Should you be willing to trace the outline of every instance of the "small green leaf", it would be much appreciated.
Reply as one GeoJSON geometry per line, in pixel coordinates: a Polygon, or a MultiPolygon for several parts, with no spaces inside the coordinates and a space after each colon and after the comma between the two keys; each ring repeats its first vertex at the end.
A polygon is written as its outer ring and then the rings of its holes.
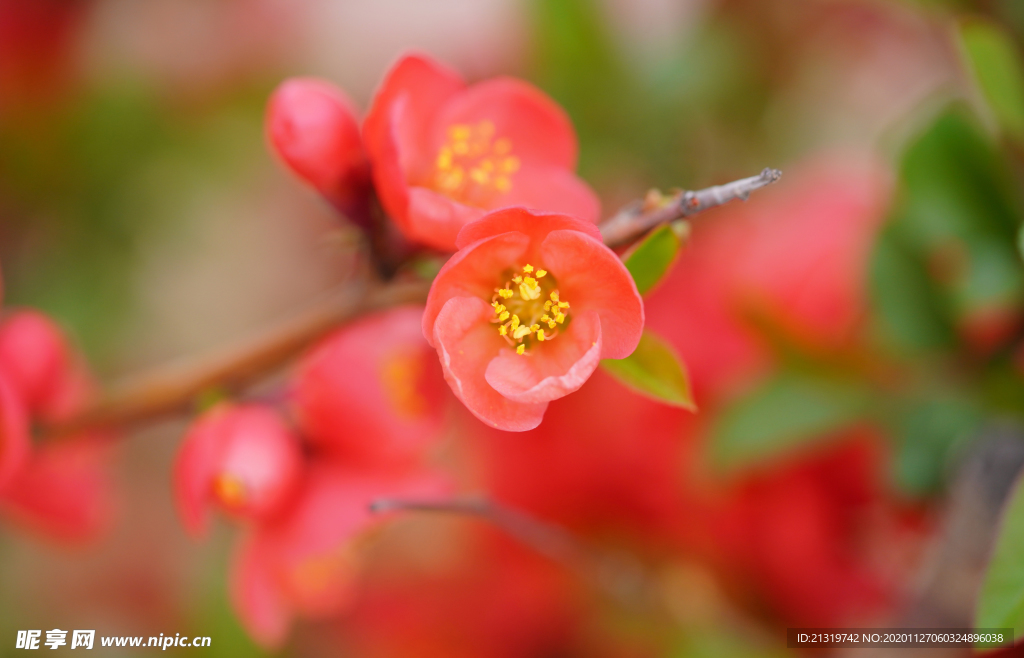
{"type": "Polygon", "coordinates": [[[652,332],[645,330],[638,346],[632,355],[624,359],[606,359],[601,362],[603,368],[621,382],[633,390],[664,403],[693,411],[697,410],[694,402],[685,366],[669,344],[652,332]]]}
{"type": "Polygon", "coordinates": [[[976,612],[975,628],[1014,628],[1014,637],[1019,638],[1024,630],[1024,490],[1019,479],[1006,507],[993,554],[981,589],[976,612]]]}
{"type": "Polygon", "coordinates": [[[718,419],[712,435],[711,456],[716,465],[726,470],[749,466],[829,435],[855,421],[866,411],[870,396],[863,387],[854,383],[805,374],[784,373],[763,384],[727,409],[718,419]]]}
{"type": "Polygon", "coordinates": [[[633,277],[639,292],[643,295],[656,285],[667,272],[677,257],[682,243],[676,231],[670,225],[662,225],[654,230],[635,247],[628,254],[625,259],[625,265],[633,277]]]}
{"type": "Polygon", "coordinates": [[[1024,139],[1024,73],[1019,56],[1010,37],[997,26],[978,20],[969,20],[960,25],[960,34],[966,57],[987,100],[998,120],[1006,132],[1017,139],[1024,139]]]}

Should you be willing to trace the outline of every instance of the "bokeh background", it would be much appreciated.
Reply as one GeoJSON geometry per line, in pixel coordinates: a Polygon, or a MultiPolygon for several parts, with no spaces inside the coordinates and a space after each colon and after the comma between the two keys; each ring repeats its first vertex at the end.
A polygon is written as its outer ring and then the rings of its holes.
{"type": "MultiPolygon", "coordinates": [[[[894,625],[908,619],[967,627],[1004,486],[987,490],[992,464],[1015,464],[1024,412],[1024,268],[1018,248],[1024,157],[1024,5],[1016,0],[432,0],[0,0],[0,251],[7,307],[34,305],[61,321],[104,381],[229,342],[339,283],[351,269],[351,233],[330,208],[273,161],[262,130],[266,99],[285,76],[318,75],[341,85],[364,109],[387,66],[410,48],[430,53],[474,80],[505,73],[532,80],[565,107],[579,132],[581,175],[599,192],[606,214],[652,187],[697,189],[779,166],[786,175],[772,190],[696,219],[689,247],[649,304],[649,319],[689,365],[701,411],[696,417],[641,400],[603,375],[550,413],[563,442],[465,440],[508,467],[489,479],[470,466],[466,481],[583,536],[655,564],[670,615],[653,617],[605,602],[543,559],[458,519],[405,518],[379,538],[362,607],[341,619],[300,624],[284,654],[373,656],[782,655],[780,629],[794,625],[894,625]],[[601,415],[609,399],[622,406],[611,420],[601,415]]],[[[224,585],[234,529],[223,523],[205,544],[189,541],[174,514],[168,472],[187,419],[133,431],[119,445],[117,521],[101,542],[84,546],[53,544],[9,525],[0,530],[0,639],[26,628],[94,628],[102,635],[209,634],[214,656],[261,655],[229,610],[224,585]]],[[[4,638],[0,654],[17,653],[4,638]]]]}

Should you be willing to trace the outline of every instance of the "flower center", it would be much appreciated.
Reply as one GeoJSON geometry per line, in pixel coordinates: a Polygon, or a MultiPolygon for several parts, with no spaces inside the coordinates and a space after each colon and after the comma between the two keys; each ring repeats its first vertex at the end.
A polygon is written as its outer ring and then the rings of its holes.
{"type": "Polygon", "coordinates": [[[512,175],[520,168],[520,160],[512,153],[512,142],[504,137],[494,139],[495,127],[493,123],[485,120],[474,125],[456,124],[449,127],[446,141],[438,153],[435,164],[434,186],[437,191],[467,204],[486,207],[494,195],[508,192],[512,186],[512,175]]]}
{"type": "Polygon", "coordinates": [[[501,288],[496,288],[492,300],[494,315],[491,322],[498,325],[498,332],[510,346],[515,347],[517,354],[523,355],[533,341],[542,342],[552,340],[559,335],[559,327],[566,322],[569,305],[568,301],[561,300],[553,277],[542,269],[535,269],[530,263],[522,266],[522,271],[514,273],[501,288]]]}
{"type": "Polygon", "coordinates": [[[222,473],[215,480],[213,485],[214,489],[214,493],[224,506],[229,509],[240,509],[247,501],[247,493],[245,484],[237,477],[228,473],[222,473]]]}

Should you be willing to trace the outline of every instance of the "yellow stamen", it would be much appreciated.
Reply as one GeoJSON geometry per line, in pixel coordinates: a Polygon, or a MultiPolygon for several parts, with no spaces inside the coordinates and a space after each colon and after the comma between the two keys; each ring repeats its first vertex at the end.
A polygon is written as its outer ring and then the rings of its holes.
{"type": "Polygon", "coordinates": [[[532,273],[534,270],[533,266],[529,264],[526,265],[522,267],[523,271],[527,273],[532,273]]]}
{"type": "Polygon", "coordinates": [[[547,275],[547,271],[542,269],[538,269],[536,272],[536,278],[540,279],[541,278],[545,277],[547,275]]]}
{"type": "Polygon", "coordinates": [[[516,353],[520,355],[523,355],[525,350],[525,345],[521,344],[516,348],[516,353]]]}
{"type": "Polygon", "coordinates": [[[491,322],[498,324],[498,334],[515,349],[517,354],[525,354],[532,341],[547,342],[556,339],[560,334],[558,325],[566,323],[568,302],[561,301],[554,277],[547,277],[548,271],[528,263],[522,266],[520,271],[511,273],[506,287],[494,288],[496,293],[491,302],[495,315],[491,322]],[[517,287],[519,295],[515,294],[517,287]]]}
{"type": "Polygon", "coordinates": [[[537,340],[541,342],[545,341],[545,333],[543,329],[538,329],[536,333],[537,335],[537,340]]]}

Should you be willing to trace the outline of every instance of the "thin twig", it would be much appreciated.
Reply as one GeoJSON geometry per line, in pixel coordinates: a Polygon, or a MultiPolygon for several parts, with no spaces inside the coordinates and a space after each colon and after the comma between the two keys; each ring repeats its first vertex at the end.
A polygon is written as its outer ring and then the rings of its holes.
{"type": "Polygon", "coordinates": [[[680,191],[667,198],[661,198],[659,194],[655,199],[638,200],[628,205],[601,225],[601,232],[606,244],[611,247],[625,245],[655,227],[675,220],[685,218],[736,199],[746,200],[750,193],[777,181],[782,175],[781,170],[766,168],[759,175],[696,191],[680,191]]]}
{"type": "Polygon", "coordinates": [[[423,302],[429,289],[427,282],[416,281],[375,287],[349,284],[325,296],[294,315],[245,339],[236,341],[211,353],[169,364],[152,372],[129,378],[113,386],[92,405],[70,418],[43,428],[42,435],[49,437],[67,435],[87,428],[112,426],[125,427],[190,410],[202,392],[217,388],[239,388],[274,370],[340,324],[372,311],[404,303],[423,302]]]}
{"type": "Polygon", "coordinates": [[[586,580],[619,602],[634,608],[651,607],[654,603],[656,586],[647,570],[633,557],[596,550],[586,545],[565,529],[539,519],[519,510],[496,504],[483,498],[441,500],[376,499],[369,506],[370,512],[381,513],[397,511],[453,514],[477,517],[493,524],[529,548],[577,572],[586,580]]]}

